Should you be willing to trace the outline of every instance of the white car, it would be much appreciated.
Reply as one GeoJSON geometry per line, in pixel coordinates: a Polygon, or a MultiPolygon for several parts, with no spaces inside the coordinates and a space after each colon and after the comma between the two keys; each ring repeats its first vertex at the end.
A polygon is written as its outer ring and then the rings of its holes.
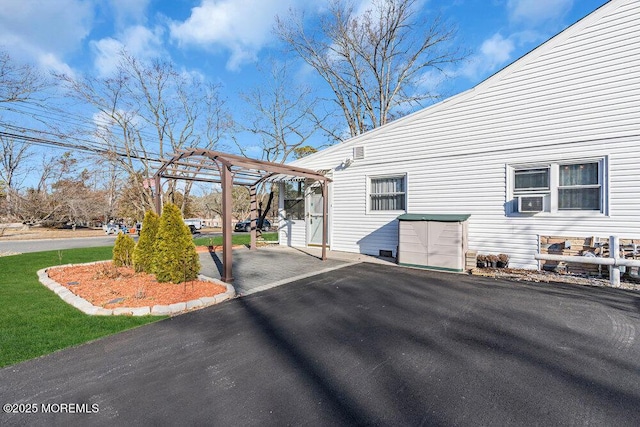
{"type": "Polygon", "coordinates": [[[107,235],[125,233],[128,231],[126,227],[126,226],[115,224],[107,224],[103,226],[103,229],[107,235]]]}
{"type": "Polygon", "coordinates": [[[194,234],[198,231],[202,229],[202,220],[198,218],[191,218],[187,219],[184,219],[184,223],[188,226],[192,234],[194,234]]]}

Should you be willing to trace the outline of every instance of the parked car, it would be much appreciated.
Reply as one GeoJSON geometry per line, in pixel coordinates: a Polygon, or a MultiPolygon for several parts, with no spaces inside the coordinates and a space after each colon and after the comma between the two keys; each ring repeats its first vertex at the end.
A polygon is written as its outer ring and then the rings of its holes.
{"type": "Polygon", "coordinates": [[[202,220],[198,218],[190,218],[188,219],[184,219],[185,224],[188,226],[192,234],[195,234],[196,232],[201,230],[202,226],[202,220]]]}
{"type": "Polygon", "coordinates": [[[107,235],[125,233],[125,234],[129,232],[129,230],[127,226],[122,224],[118,224],[110,223],[111,224],[107,224],[103,225],[103,229],[107,235]]]}
{"type": "MultiPolygon", "coordinates": [[[[235,226],[235,231],[239,231],[250,232],[251,230],[251,219],[246,219],[243,221],[238,222],[235,226]]],[[[264,222],[262,222],[257,218],[257,228],[262,231],[269,231],[271,227],[271,223],[268,219],[264,219],[264,222]]]]}

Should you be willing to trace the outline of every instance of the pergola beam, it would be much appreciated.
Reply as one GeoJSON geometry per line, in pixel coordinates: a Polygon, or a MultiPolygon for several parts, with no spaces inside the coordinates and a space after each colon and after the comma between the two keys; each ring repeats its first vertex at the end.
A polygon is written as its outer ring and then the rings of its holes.
{"type": "Polygon", "coordinates": [[[251,249],[255,249],[256,243],[257,218],[256,187],[268,179],[277,175],[303,178],[318,181],[322,185],[323,203],[322,259],[327,260],[326,253],[328,234],[328,197],[327,185],[331,180],[321,173],[310,169],[246,158],[241,156],[209,150],[191,148],[180,150],[170,159],[165,160],[154,176],[155,184],[155,201],[157,213],[161,214],[161,178],[214,183],[220,183],[222,188],[223,234],[223,263],[221,277],[224,282],[233,282],[232,267],[232,230],[231,226],[232,208],[232,192],[234,184],[249,187],[251,202],[251,249]],[[211,159],[213,166],[186,160],[195,156],[211,159]],[[188,176],[179,175],[180,167],[192,169],[181,170],[194,175],[188,176]],[[207,178],[197,177],[198,174],[207,176],[207,178]]]}

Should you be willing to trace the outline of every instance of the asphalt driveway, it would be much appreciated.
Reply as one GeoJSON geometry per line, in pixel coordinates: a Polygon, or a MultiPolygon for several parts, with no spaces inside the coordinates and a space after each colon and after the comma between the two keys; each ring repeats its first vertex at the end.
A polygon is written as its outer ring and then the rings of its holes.
{"type": "Polygon", "coordinates": [[[357,264],[287,284],[0,370],[0,403],[35,405],[38,414],[0,414],[0,424],[57,425],[272,425],[592,425],[637,425],[640,415],[640,295],[628,291],[557,284],[528,284],[370,264],[357,264]]]}

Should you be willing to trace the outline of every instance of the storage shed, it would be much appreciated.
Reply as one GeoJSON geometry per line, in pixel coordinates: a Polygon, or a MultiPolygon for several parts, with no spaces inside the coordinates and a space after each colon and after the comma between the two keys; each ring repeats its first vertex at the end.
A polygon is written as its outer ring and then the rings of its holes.
{"type": "Polygon", "coordinates": [[[467,250],[467,221],[471,215],[427,214],[403,214],[398,217],[399,237],[397,262],[401,265],[460,272],[464,271],[465,261],[465,254],[467,250]]]}

